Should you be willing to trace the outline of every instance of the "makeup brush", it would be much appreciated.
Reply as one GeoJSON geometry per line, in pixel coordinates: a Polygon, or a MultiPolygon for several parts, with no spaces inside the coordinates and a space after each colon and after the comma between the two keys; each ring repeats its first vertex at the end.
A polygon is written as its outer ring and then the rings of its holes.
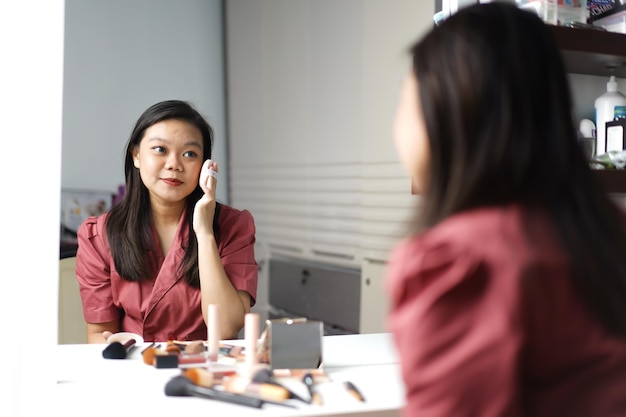
{"type": "Polygon", "coordinates": [[[343,384],[347,391],[356,399],[361,402],[365,402],[365,398],[362,394],[353,383],[349,381],[345,381],[343,384]]]}
{"type": "Polygon", "coordinates": [[[196,385],[210,388],[214,385],[215,379],[213,373],[203,368],[187,368],[182,371],[182,375],[191,381],[196,385]]]}
{"type": "Polygon", "coordinates": [[[274,380],[272,370],[266,367],[257,370],[252,377],[252,382],[269,384],[277,386],[282,388],[286,390],[289,394],[289,398],[295,399],[306,403],[310,402],[301,397],[281,384],[274,380]]]}
{"type": "Polygon", "coordinates": [[[246,378],[234,376],[229,378],[223,382],[223,386],[226,391],[242,394],[247,393],[256,395],[265,400],[280,402],[283,402],[289,398],[289,391],[283,387],[265,383],[251,382],[246,378]]]}
{"type": "Polygon", "coordinates": [[[264,402],[262,399],[223,391],[219,391],[211,388],[194,385],[191,381],[184,376],[180,375],[174,377],[167,382],[165,386],[165,394],[168,396],[174,396],[181,397],[190,396],[215,400],[256,408],[261,408],[264,402]]]}
{"type": "Polygon", "coordinates": [[[204,342],[200,340],[195,340],[197,341],[193,341],[187,345],[184,349],[184,353],[187,354],[195,354],[204,353],[206,349],[205,350],[204,342]]]}
{"type": "Polygon", "coordinates": [[[182,365],[196,365],[203,364],[207,363],[207,357],[203,354],[184,355],[180,354],[166,354],[164,355],[154,355],[154,366],[157,368],[177,368],[182,365]]]}
{"type": "Polygon", "coordinates": [[[119,342],[112,342],[103,350],[102,354],[105,359],[126,359],[129,352],[134,346],[137,340],[133,339],[129,339],[123,344],[119,342]]]}
{"type": "Polygon", "coordinates": [[[157,345],[153,347],[149,347],[143,350],[142,353],[143,362],[148,365],[154,366],[155,358],[155,356],[164,355],[168,354],[158,349],[158,347],[161,345],[157,345]]]}
{"type": "Polygon", "coordinates": [[[303,382],[306,386],[309,392],[311,400],[308,402],[318,405],[323,405],[322,399],[319,393],[314,390],[314,380],[312,375],[309,371],[303,375],[303,382]]]}

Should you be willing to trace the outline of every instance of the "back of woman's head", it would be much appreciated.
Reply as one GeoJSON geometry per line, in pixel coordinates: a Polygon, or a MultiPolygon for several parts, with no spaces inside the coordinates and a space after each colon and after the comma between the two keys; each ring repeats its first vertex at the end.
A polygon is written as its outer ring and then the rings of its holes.
{"type": "Polygon", "coordinates": [[[429,175],[423,186],[425,197],[418,218],[419,229],[429,228],[451,215],[473,208],[514,203],[540,208],[548,217],[569,261],[573,284],[581,298],[606,329],[626,339],[626,241],[624,214],[609,198],[592,172],[577,142],[570,92],[560,51],[550,29],[535,15],[508,4],[498,2],[471,6],[460,10],[434,29],[412,48],[414,69],[430,147],[429,175]]]}
{"type": "Polygon", "coordinates": [[[432,209],[426,222],[432,224],[451,214],[472,207],[521,201],[531,202],[552,194],[571,181],[577,171],[586,168],[584,158],[578,147],[572,115],[572,104],[560,52],[550,31],[537,16],[509,4],[491,3],[467,7],[460,10],[434,29],[412,48],[414,68],[431,149],[431,168],[429,181],[425,187],[432,209]]]}

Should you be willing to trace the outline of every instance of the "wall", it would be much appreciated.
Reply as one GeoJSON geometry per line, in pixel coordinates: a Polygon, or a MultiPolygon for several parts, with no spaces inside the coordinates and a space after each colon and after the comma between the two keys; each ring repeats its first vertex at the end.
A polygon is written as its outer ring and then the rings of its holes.
{"type": "Polygon", "coordinates": [[[222,2],[218,0],[180,0],[175,2],[164,0],[67,0],[65,11],[65,49],[63,110],[62,188],[92,189],[113,192],[124,182],[123,169],[124,146],[137,119],[146,108],[159,101],[167,99],[182,99],[192,101],[215,129],[214,159],[221,163],[220,184],[217,189],[217,198],[228,203],[228,168],[225,118],[222,19],[222,2]]]}
{"type": "MultiPolygon", "coordinates": [[[[410,182],[398,161],[391,137],[393,119],[401,83],[408,70],[407,48],[423,31],[431,27],[435,3],[412,0],[377,1],[349,0],[267,0],[261,1],[231,0],[226,3],[226,21],[228,104],[233,204],[252,210],[257,225],[258,253],[262,263],[275,252],[325,263],[369,269],[368,263],[383,264],[389,249],[403,232],[406,219],[417,200],[410,193],[410,182]]],[[[385,298],[381,287],[382,267],[370,276],[372,295],[362,294],[374,304],[384,306],[385,298]]],[[[268,277],[263,275],[257,302],[263,303],[268,277]]],[[[380,323],[381,313],[375,320],[380,323]]]]}

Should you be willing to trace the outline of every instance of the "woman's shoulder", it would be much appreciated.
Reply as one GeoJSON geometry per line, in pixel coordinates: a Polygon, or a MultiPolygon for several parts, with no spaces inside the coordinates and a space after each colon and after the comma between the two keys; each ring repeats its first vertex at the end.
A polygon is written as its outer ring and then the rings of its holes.
{"type": "Polygon", "coordinates": [[[431,245],[438,246],[444,243],[448,245],[464,247],[474,253],[499,254],[509,251],[513,253],[519,253],[534,246],[528,241],[531,236],[536,237],[539,242],[552,244],[552,237],[550,221],[544,212],[540,210],[531,209],[518,205],[509,205],[507,206],[487,207],[470,210],[451,216],[418,237],[421,245],[427,246],[431,245]]]}
{"type": "Polygon", "coordinates": [[[525,210],[513,206],[472,210],[452,216],[420,235],[408,237],[399,242],[392,251],[389,259],[387,284],[394,299],[400,299],[409,292],[419,289],[420,294],[427,290],[439,294],[456,287],[462,282],[481,280],[479,285],[489,285],[493,276],[510,277],[514,279],[499,279],[500,285],[515,285],[516,277],[521,276],[520,272],[530,265],[551,264],[555,260],[551,253],[544,254],[533,246],[525,234],[524,225],[525,210]]]}
{"type": "Polygon", "coordinates": [[[219,216],[218,220],[220,224],[226,224],[236,222],[253,222],[253,216],[248,210],[244,209],[238,209],[234,207],[224,204],[220,203],[219,208],[219,216]]]}
{"type": "Polygon", "coordinates": [[[78,229],[77,234],[90,238],[101,235],[105,235],[105,227],[109,212],[95,216],[90,216],[85,219],[78,229]]]}
{"type": "Polygon", "coordinates": [[[220,204],[219,207],[219,213],[217,221],[220,229],[220,233],[223,238],[229,235],[254,235],[256,231],[253,216],[248,210],[242,209],[238,209],[228,205],[220,204]]]}
{"type": "MultiPolygon", "coordinates": [[[[420,261],[420,268],[435,269],[448,265],[457,264],[461,261],[489,263],[506,259],[511,263],[522,263],[534,256],[536,251],[528,236],[528,211],[518,206],[480,208],[460,213],[446,219],[422,234],[408,237],[397,244],[392,253],[391,263],[407,265],[406,259],[411,259],[412,265],[420,261]]],[[[538,215],[536,226],[531,227],[540,233],[544,233],[547,223],[542,215],[538,215]]],[[[548,248],[549,235],[547,231],[542,243],[548,248]]]]}

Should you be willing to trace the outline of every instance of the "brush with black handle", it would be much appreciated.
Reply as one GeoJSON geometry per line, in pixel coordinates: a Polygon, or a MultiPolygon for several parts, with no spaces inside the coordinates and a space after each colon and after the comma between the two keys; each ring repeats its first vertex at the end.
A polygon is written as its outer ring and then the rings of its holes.
{"type": "Polygon", "coordinates": [[[136,340],[132,338],[123,343],[117,342],[112,342],[103,350],[102,354],[105,359],[126,359],[130,350],[136,345],[136,340]]]}
{"type": "Polygon", "coordinates": [[[174,377],[168,381],[165,387],[165,394],[168,396],[189,396],[217,400],[254,408],[261,408],[264,403],[262,399],[254,397],[232,393],[224,391],[219,391],[212,388],[196,385],[182,374],[174,377]]]}
{"type": "Polygon", "coordinates": [[[308,401],[287,388],[283,385],[274,380],[273,376],[273,372],[268,368],[261,368],[254,373],[252,377],[252,382],[262,383],[274,385],[286,389],[289,394],[289,398],[295,399],[306,403],[310,403],[308,401]]]}

